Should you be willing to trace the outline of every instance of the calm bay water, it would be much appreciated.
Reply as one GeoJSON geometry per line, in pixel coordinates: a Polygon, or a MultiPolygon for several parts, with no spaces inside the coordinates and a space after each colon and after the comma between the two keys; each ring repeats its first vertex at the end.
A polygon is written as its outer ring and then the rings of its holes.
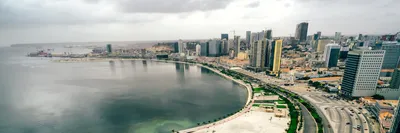
{"type": "Polygon", "coordinates": [[[173,129],[177,130],[195,126],[198,122],[211,121],[217,118],[236,111],[244,106],[246,99],[246,90],[229,80],[225,79],[206,69],[197,66],[149,61],[125,61],[103,62],[61,63],[53,63],[45,58],[35,58],[23,57],[26,53],[35,49],[21,48],[0,48],[0,133],[19,133],[23,132],[30,133],[168,133],[173,129]]]}

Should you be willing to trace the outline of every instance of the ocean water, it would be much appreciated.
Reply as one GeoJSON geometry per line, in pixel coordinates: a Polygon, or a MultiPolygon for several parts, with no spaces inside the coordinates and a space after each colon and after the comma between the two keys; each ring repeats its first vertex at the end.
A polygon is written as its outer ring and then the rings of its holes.
{"type": "MultiPolygon", "coordinates": [[[[247,97],[246,90],[235,83],[221,77],[213,72],[201,67],[184,64],[179,64],[149,61],[122,61],[100,62],[60,63],[51,62],[51,58],[41,58],[25,57],[26,53],[36,50],[32,48],[20,47],[0,48],[0,133],[168,133],[174,130],[189,128],[206,121],[210,121],[236,111],[243,107],[247,97]]],[[[85,51],[85,49],[77,49],[76,51],[85,51]]]]}

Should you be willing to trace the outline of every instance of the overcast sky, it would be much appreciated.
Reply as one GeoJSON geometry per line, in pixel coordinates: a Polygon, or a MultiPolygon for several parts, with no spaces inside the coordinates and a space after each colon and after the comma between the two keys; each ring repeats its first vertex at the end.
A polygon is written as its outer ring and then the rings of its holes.
{"type": "Polygon", "coordinates": [[[309,21],[309,35],[321,30],[323,35],[333,35],[336,30],[345,34],[373,34],[394,33],[400,30],[400,0],[0,0],[0,45],[6,45],[18,43],[65,42],[106,41],[164,40],[187,39],[203,39],[220,37],[220,33],[227,33],[234,34],[230,31],[235,30],[237,35],[245,36],[245,31],[260,31],[266,28],[271,28],[274,36],[285,36],[294,35],[296,24],[305,21],[309,21]]]}

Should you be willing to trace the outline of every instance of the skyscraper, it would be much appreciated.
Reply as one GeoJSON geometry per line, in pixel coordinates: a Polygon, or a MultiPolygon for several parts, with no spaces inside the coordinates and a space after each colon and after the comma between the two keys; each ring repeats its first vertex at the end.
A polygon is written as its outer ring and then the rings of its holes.
{"type": "Polygon", "coordinates": [[[303,22],[299,24],[298,24],[296,28],[295,37],[295,39],[301,41],[299,42],[303,42],[306,41],[307,37],[308,28],[308,24],[307,22],[303,22]]]}
{"type": "Polygon", "coordinates": [[[400,44],[398,43],[396,44],[390,43],[386,44],[382,44],[382,45],[381,49],[386,51],[385,54],[385,56],[383,64],[382,69],[393,69],[397,67],[398,60],[400,56],[400,44]]]}
{"type": "Polygon", "coordinates": [[[228,55],[229,51],[229,49],[228,40],[224,39],[221,41],[222,49],[222,50],[221,54],[224,55],[228,55]]]}
{"type": "MultiPolygon", "coordinates": [[[[390,128],[389,133],[399,133],[400,131],[400,102],[399,102],[397,106],[394,110],[394,114],[392,120],[393,120],[391,124],[392,124],[390,128]]],[[[400,101],[400,97],[399,100],[400,101]]]]}
{"type": "Polygon", "coordinates": [[[346,63],[346,67],[342,81],[341,90],[343,95],[350,97],[354,97],[371,96],[375,94],[376,90],[377,83],[379,78],[382,65],[385,53],[385,50],[363,50],[359,51],[350,51],[348,55],[346,63]]]}
{"type": "Polygon", "coordinates": [[[272,30],[267,30],[266,33],[266,39],[272,39],[272,30]]]}
{"type": "Polygon", "coordinates": [[[179,53],[179,47],[178,42],[176,42],[173,44],[174,48],[174,53],[179,53]]]}
{"type": "Polygon", "coordinates": [[[270,74],[273,75],[278,75],[278,74],[280,70],[281,60],[282,48],[282,44],[283,40],[274,40],[276,41],[272,41],[271,46],[270,44],[268,52],[270,53],[270,58],[269,62],[270,66],[269,65],[270,74]]]}
{"type": "Polygon", "coordinates": [[[234,36],[234,42],[233,40],[234,46],[234,51],[235,53],[234,54],[236,58],[237,56],[240,51],[240,36],[234,36]]]}
{"type": "Polygon", "coordinates": [[[246,45],[249,46],[250,46],[251,42],[250,43],[251,39],[251,31],[246,31],[246,45]]]}
{"type": "Polygon", "coordinates": [[[250,47],[250,51],[249,56],[250,56],[249,61],[250,66],[255,67],[254,61],[255,57],[254,54],[255,56],[254,50],[255,52],[255,44],[254,44],[257,40],[256,41],[256,37],[258,37],[257,33],[253,33],[255,32],[251,33],[250,42],[251,43],[250,47]]]}
{"type": "Polygon", "coordinates": [[[229,35],[227,34],[221,34],[221,40],[225,39],[228,40],[229,40],[229,35]]]}
{"type": "Polygon", "coordinates": [[[201,48],[200,44],[197,44],[196,47],[196,56],[200,56],[201,50],[201,48]]]}
{"type": "Polygon", "coordinates": [[[318,38],[319,39],[320,39],[322,35],[323,34],[319,31],[317,32],[318,38]]]}
{"type": "Polygon", "coordinates": [[[264,30],[262,31],[257,33],[258,35],[258,40],[263,40],[265,37],[265,31],[264,30]]]}
{"type": "Polygon", "coordinates": [[[208,56],[212,57],[216,57],[220,56],[221,46],[221,41],[216,39],[214,39],[209,41],[208,42],[208,56]]]}
{"type": "Polygon", "coordinates": [[[362,40],[363,38],[362,34],[359,34],[357,38],[357,40],[362,40]]]}
{"type": "Polygon", "coordinates": [[[180,38],[178,42],[179,54],[181,54],[185,52],[185,49],[183,41],[182,41],[180,38]]]}
{"type": "Polygon", "coordinates": [[[324,40],[318,40],[317,47],[317,48],[316,52],[320,53],[324,53],[325,47],[325,46],[331,42],[331,40],[327,40],[323,39],[324,40]]]}
{"type": "Polygon", "coordinates": [[[208,56],[208,52],[209,50],[208,46],[208,42],[204,42],[206,43],[201,43],[200,46],[201,50],[200,55],[203,56],[208,56]]]}
{"type": "Polygon", "coordinates": [[[108,44],[106,45],[107,53],[112,53],[112,48],[111,44],[108,44]]]}
{"type": "Polygon", "coordinates": [[[325,66],[329,68],[334,67],[336,67],[338,62],[339,53],[340,49],[340,46],[338,44],[334,44],[332,43],[325,46],[324,56],[325,66]]]}
{"type": "Polygon", "coordinates": [[[261,62],[262,58],[261,60],[262,52],[261,54],[262,50],[262,40],[258,40],[258,41],[253,42],[252,51],[252,62],[253,60],[252,64],[250,64],[252,67],[259,68],[261,67],[261,62]]]}
{"type": "Polygon", "coordinates": [[[339,59],[344,60],[346,59],[350,48],[347,46],[342,46],[340,50],[339,59]]]}
{"type": "Polygon", "coordinates": [[[338,44],[338,41],[342,40],[341,39],[341,32],[335,32],[335,40],[338,44]]]}
{"type": "Polygon", "coordinates": [[[390,88],[395,89],[400,89],[400,68],[396,68],[393,74],[392,75],[391,81],[390,84],[390,88]]]}

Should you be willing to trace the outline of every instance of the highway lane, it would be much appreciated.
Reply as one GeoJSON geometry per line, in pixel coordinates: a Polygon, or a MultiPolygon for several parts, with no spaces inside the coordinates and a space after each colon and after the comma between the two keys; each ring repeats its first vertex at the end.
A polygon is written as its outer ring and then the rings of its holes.
{"type": "Polygon", "coordinates": [[[345,108],[346,114],[347,112],[350,116],[351,123],[350,127],[351,125],[350,129],[351,127],[351,132],[357,133],[358,132],[356,128],[354,127],[357,127],[358,123],[356,120],[354,115],[352,116],[351,117],[352,114],[349,108],[345,108]]]}
{"type": "Polygon", "coordinates": [[[351,107],[355,110],[358,110],[354,112],[356,112],[359,119],[361,123],[361,128],[362,132],[366,132],[369,133],[370,131],[370,129],[365,117],[364,116],[362,113],[358,114],[359,112],[363,112],[361,111],[355,107],[351,107]]]}
{"type": "Polygon", "coordinates": [[[345,123],[350,122],[350,118],[348,114],[343,110],[342,109],[341,111],[342,107],[336,107],[335,110],[339,113],[340,119],[339,128],[338,133],[351,133],[351,125],[348,125],[345,123]]]}
{"type": "Polygon", "coordinates": [[[313,118],[310,113],[309,113],[307,109],[304,105],[300,104],[299,103],[301,110],[304,120],[303,123],[304,121],[304,128],[303,132],[306,133],[316,133],[317,129],[316,128],[316,124],[313,118]]]}

